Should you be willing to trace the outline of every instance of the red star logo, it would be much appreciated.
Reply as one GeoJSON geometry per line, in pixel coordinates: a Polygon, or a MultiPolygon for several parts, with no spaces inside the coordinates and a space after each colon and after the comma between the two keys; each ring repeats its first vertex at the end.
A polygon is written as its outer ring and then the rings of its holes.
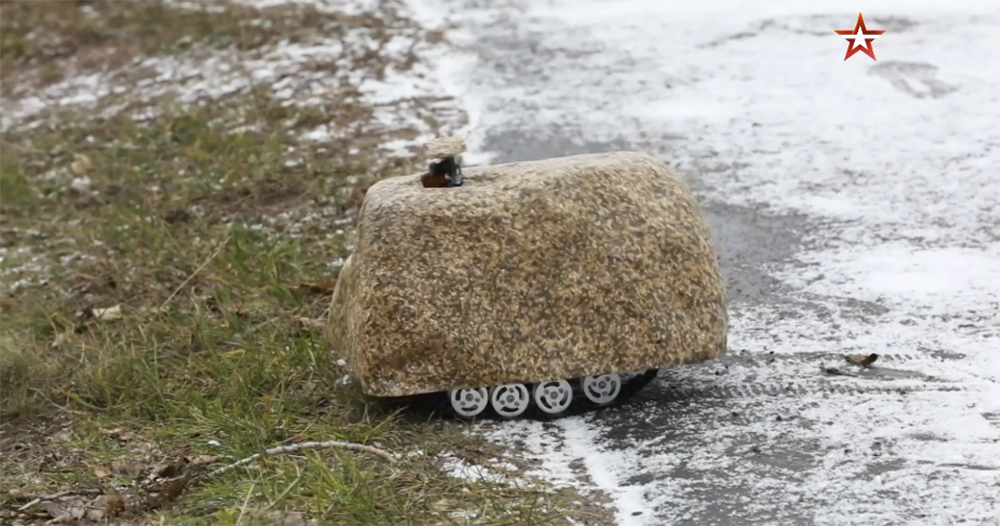
{"type": "Polygon", "coordinates": [[[884,34],[885,30],[867,30],[862,14],[860,12],[855,26],[853,30],[835,30],[838,35],[845,35],[849,43],[848,49],[844,59],[845,61],[859,51],[869,56],[872,60],[876,60],[872,46],[872,42],[875,36],[884,34]]]}

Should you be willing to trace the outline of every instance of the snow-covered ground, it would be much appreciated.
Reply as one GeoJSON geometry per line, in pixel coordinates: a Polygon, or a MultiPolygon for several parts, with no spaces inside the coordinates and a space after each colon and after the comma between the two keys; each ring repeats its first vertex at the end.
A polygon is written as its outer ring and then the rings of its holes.
{"type": "MultiPolygon", "coordinates": [[[[156,117],[156,106],[169,101],[185,105],[205,104],[261,87],[283,105],[318,106],[328,105],[331,93],[358,91],[359,101],[374,108],[376,122],[371,125],[388,138],[382,146],[390,153],[404,156],[436,135],[438,126],[447,132],[452,124],[462,120],[448,100],[441,100],[442,89],[423,62],[415,62],[405,72],[395,68],[413,54],[431,53],[437,47],[420,28],[397,22],[387,31],[378,24],[350,28],[342,34],[314,34],[285,39],[247,51],[198,47],[175,55],[141,56],[120,68],[97,71],[76,71],[76,64],[70,64],[65,79],[37,90],[31,82],[12,82],[12,93],[0,100],[0,132],[29,129],[45,122],[45,113],[61,109],[87,109],[96,117],[110,117],[128,111],[139,121],[156,117]],[[377,48],[382,61],[366,61],[361,58],[377,48]],[[412,131],[415,139],[393,139],[393,135],[412,131]]],[[[389,24],[394,23],[393,11],[399,7],[397,0],[236,0],[240,4],[261,8],[289,5],[312,5],[322,12],[343,13],[389,24]]],[[[336,129],[333,124],[324,124],[304,133],[302,139],[322,142],[352,134],[355,130],[336,129]]],[[[222,6],[171,0],[173,6],[212,10],[222,6]]],[[[98,16],[93,11],[82,10],[86,16],[98,16]]],[[[262,19],[251,22],[263,25],[262,19]]]]}
{"type": "Polygon", "coordinates": [[[731,266],[731,273],[757,272],[778,283],[768,295],[733,294],[731,346],[753,357],[666,372],[643,402],[619,413],[570,418],[554,424],[511,423],[489,427],[496,441],[521,444],[558,483],[572,479],[569,464],[585,465],[589,481],[616,498],[620,525],[659,524],[1000,524],[1000,57],[1000,3],[987,1],[776,2],[707,1],[682,3],[647,0],[410,0],[409,6],[427,25],[459,24],[455,49],[436,57],[439,78],[470,115],[469,141],[473,161],[503,160],[619,146],[650,150],[682,169],[705,204],[721,211],[714,218],[719,245],[748,243],[726,235],[728,223],[742,220],[732,211],[751,210],[762,226],[753,231],[761,247],[731,266]],[[844,353],[883,354],[884,373],[858,378],[823,378],[818,364],[844,353]],[[887,30],[872,43],[877,62],[860,53],[844,61],[848,42],[833,31],[853,28],[860,9],[868,28],[887,30]],[[743,386],[793,384],[802,386],[786,397],[761,394],[743,386]],[[696,392],[682,401],[662,399],[668,385],[696,392]],[[578,146],[518,152],[523,143],[561,145],[569,141],[578,146]],[[786,243],[793,240],[787,255],[768,257],[768,243],[786,243]],[[719,385],[734,387],[737,395],[714,396],[719,385]]]}
{"type": "MultiPolygon", "coordinates": [[[[163,108],[212,104],[259,89],[284,106],[318,108],[331,116],[328,122],[296,133],[302,142],[328,143],[343,137],[356,137],[360,129],[343,126],[333,102],[343,99],[373,109],[373,117],[360,132],[381,136],[383,151],[393,156],[408,156],[438,133],[447,133],[465,118],[452,101],[440,95],[446,91],[424,61],[409,64],[411,53],[419,56],[442,47],[422,28],[394,15],[401,5],[398,0],[236,0],[242,4],[264,8],[286,5],[312,5],[322,12],[356,15],[332,32],[308,31],[244,50],[196,45],[176,53],[138,56],[119,67],[86,68],[73,57],[49,65],[65,74],[61,80],[38,88],[38,69],[7,74],[4,80],[7,88],[0,100],[0,133],[14,133],[52,124],[78,123],[80,117],[103,118],[127,115],[141,122],[155,118],[163,108]],[[366,56],[377,49],[381,60],[371,60],[366,56]]],[[[43,282],[77,262],[94,256],[75,251],[54,262],[41,248],[48,243],[39,232],[23,232],[25,236],[38,238],[39,243],[23,243],[9,249],[0,235],[0,263],[8,263],[0,272],[6,292],[43,282]]],[[[282,230],[282,235],[295,235],[299,228],[337,213],[333,205],[319,211],[299,210],[265,218],[263,224],[251,225],[255,229],[282,230]]],[[[76,176],[69,166],[56,168],[45,175],[50,182],[81,191],[89,189],[91,179],[76,176]]],[[[222,4],[168,0],[171,5],[186,9],[226,10],[222,4]]],[[[241,114],[226,123],[234,133],[256,126],[241,114]]],[[[286,164],[302,163],[302,151],[288,151],[286,164]]],[[[80,8],[82,17],[98,17],[98,12],[85,5],[80,8]]],[[[245,21],[252,26],[267,25],[264,17],[245,21]]],[[[378,174],[384,167],[372,162],[368,169],[378,174]]],[[[354,192],[349,185],[339,191],[354,192]]],[[[154,182],[149,191],[160,191],[154,182]]]]}

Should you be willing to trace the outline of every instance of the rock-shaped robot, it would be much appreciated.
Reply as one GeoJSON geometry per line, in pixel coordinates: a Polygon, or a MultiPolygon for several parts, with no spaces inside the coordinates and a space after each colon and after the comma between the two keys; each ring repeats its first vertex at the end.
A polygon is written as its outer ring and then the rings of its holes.
{"type": "Polygon", "coordinates": [[[357,217],[357,245],[341,271],[331,304],[328,337],[368,396],[392,398],[420,395],[438,397],[451,413],[465,419],[489,415],[504,418],[553,417],[620,402],[652,380],[659,369],[716,358],[726,351],[728,325],[725,292],[709,230],[694,195],[674,171],[648,154],[633,152],[580,155],[536,161],[465,168],[464,175],[457,162],[465,143],[451,138],[431,145],[436,154],[427,173],[383,179],[369,188],[357,217]],[[427,184],[430,175],[439,175],[438,184],[427,184]]]}

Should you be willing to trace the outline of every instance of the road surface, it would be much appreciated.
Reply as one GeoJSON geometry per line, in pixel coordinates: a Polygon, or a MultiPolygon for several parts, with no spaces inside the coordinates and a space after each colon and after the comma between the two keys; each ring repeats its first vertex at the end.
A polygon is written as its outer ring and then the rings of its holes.
{"type": "Polygon", "coordinates": [[[455,23],[456,48],[437,58],[439,76],[470,114],[470,161],[502,162],[630,148],[651,151],[680,169],[704,205],[719,248],[730,293],[731,331],[729,356],[711,363],[666,371],[629,407],[547,423],[520,422],[486,426],[493,440],[517,445],[540,462],[539,473],[555,481],[599,488],[612,497],[620,525],[887,525],[1000,524],[1000,124],[1000,4],[993,2],[770,2],[704,1],[686,4],[646,0],[595,1],[411,0],[409,6],[425,24],[455,23]],[[849,42],[833,31],[853,28],[860,8],[868,28],[886,30],[872,44],[877,61],[860,53],[844,61],[849,42]],[[878,353],[881,367],[855,377],[823,375],[820,364],[844,368],[843,354],[878,353]]]}

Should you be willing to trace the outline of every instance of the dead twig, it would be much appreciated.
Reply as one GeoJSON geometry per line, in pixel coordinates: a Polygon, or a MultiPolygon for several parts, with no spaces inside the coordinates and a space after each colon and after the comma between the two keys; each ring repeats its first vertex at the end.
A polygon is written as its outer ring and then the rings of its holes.
{"type": "Polygon", "coordinates": [[[241,505],[240,513],[237,519],[236,524],[238,526],[242,523],[242,520],[248,508],[249,500],[255,487],[252,483],[245,498],[242,507],[241,505]]]}
{"type": "Polygon", "coordinates": [[[78,489],[74,490],[66,490],[49,495],[36,498],[21,507],[16,511],[23,512],[42,502],[53,501],[65,497],[72,496],[95,495],[99,495],[103,494],[103,490],[93,489],[78,489]]]}
{"type": "Polygon", "coordinates": [[[363,452],[377,455],[391,463],[395,463],[396,459],[389,453],[381,449],[366,445],[340,441],[330,441],[314,442],[305,442],[272,448],[217,469],[200,476],[195,480],[200,481],[221,475],[237,468],[251,463],[265,456],[273,456],[296,453],[307,450],[314,450],[334,448],[357,452],[363,452]]]}
{"type": "Polygon", "coordinates": [[[219,245],[215,251],[193,272],[182,282],[160,306],[158,310],[163,310],[170,301],[202,270],[213,260],[217,257],[229,242],[232,236],[227,236],[219,245]]]}

